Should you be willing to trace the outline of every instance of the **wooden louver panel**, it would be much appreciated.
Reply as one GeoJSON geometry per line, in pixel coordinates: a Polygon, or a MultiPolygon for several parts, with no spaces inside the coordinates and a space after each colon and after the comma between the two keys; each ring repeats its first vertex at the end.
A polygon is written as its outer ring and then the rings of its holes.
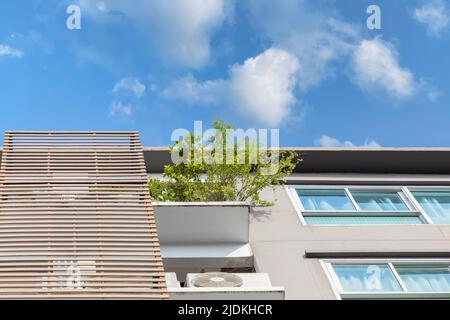
{"type": "Polygon", "coordinates": [[[0,177],[0,298],[75,299],[82,298],[105,299],[122,298],[163,299],[168,298],[157,232],[147,185],[147,178],[142,149],[138,133],[131,132],[5,132],[0,177]]]}

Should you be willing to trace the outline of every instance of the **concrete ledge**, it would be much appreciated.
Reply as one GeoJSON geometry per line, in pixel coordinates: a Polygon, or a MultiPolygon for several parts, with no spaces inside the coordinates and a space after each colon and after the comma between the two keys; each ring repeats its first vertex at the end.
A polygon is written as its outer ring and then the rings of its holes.
{"type": "Polygon", "coordinates": [[[257,287],[235,288],[186,288],[182,287],[180,288],[169,288],[169,299],[174,300],[284,300],[285,296],[285,291],[283,287],[275,287],[265,288],[257,287]]]}
{"type": "Polygon", "coordinates": [[[230,258],[249,257],[253,256],[251,248],[249,244],[230,244],[226,245],[216,244],[211,245],[205,245],[201,246],[189,245],[166,245],[160,250],[164,257],[171,258],[176,258],[180,256],[188,256],[194,258],[216,258],[221,257],[230,258]]]}
{"type": "Polygon", "coordinates": [[[197,246],[182,245],[164,246],[161,247],[161,254],[163,258],[166,271],[182,269],[190,270],[209,269],[234,268],[246,268],[253,267],[253,253],[249,244],[222,245],[218,244],[217,245],[197,246]]]}
{"type": "Polygon", "coordinates": [[[219,202],[160,202],[154,201],[152,203],[154,207],[218,207],[244,207],[248,208],[250,205],[246,202],[233,201],[219,202]]]}

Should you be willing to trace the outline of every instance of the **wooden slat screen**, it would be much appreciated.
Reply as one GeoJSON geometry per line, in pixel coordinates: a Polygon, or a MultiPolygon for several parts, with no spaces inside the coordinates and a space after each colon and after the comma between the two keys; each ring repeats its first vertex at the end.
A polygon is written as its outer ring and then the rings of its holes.
{"type": "Polygon", "coordinates": [[[53,299],[121,299],[125,298],[164,299],[168,297],[158,239],[147,183],[147,176],[139,134],[135,132],[5,132],[0,177],[0,298],[53,299]]]}

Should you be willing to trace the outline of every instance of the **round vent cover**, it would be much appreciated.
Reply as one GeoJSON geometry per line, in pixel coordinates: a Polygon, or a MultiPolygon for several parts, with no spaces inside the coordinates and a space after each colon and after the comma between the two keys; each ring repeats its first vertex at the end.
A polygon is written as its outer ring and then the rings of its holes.
{"type": "Polygon", "coordinates": [[[241,287],[243,282],[242,278],[234,274],[219,272],[210,272],[199,275],[195,276],[192,281],[192,285],[196,287],[241,287]]]}

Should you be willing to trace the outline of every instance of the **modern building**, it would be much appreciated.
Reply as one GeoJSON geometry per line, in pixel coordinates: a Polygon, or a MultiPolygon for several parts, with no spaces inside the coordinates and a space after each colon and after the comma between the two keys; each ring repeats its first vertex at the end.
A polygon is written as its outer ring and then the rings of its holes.
{"type": "Polygon", "coordinates": [[[265,199],[275,201],[272,207],[252,208],[241,202],[167,203],[152,202],[148,194],[147,177],[161,177],[164,165],[171,164],[169,148],[142,148],[136,132],[7,132],[1,156],[0,189],[0,298],[55,299],[137,299],[367,299],[450,298],[450,149],[412,148],[388,149],[341,148],[337,149],[311,148],[294,149],[304,159],[285,185],[263,191],[265,199]]]}
{"type": "MultiPolygon", "coordinates": [[[[383,298],[390,299],[427,298],[431,299],[450,298],[450,149],[428,148],[378,148],[374,149],[356,148],[304,148],[295,150],[305,159],[289,179],[287,185],[264,191],[266,199],[276,201],[273,207],[251,209],[247,248],[234,251],[222,259],[223,267],[239,258],[236,271],[240,273],[239,266],[267,275],[275,291],[284,289],[284,299],[350,299],[383,298]]],[[[215,234],[219,229],[228,227],[237,234],[244,223],[233,216],[233,209],[224,205],[219,210],[216,205],[211,208],[208,214],[217,216],[217,225],[203,225],[205,234],[215,234]]],[[[163,165],[171,163],[168,148],[144,148],[147,171],[152,176],[158,176],[162,171],[163,165]]],[[[180,279],[184,279],[184,272],[201,272],[193,265],[182,272],[171,261],[174,251],[165,253],[165,244],[162,238],[161,245],[166,271],[177,271],[180,279]]],[[[159,216],[171,204],[155,204],[157,223],[159,216]]],[[[219,253],[210,241],[210,246],[203,258],[219,253]]],[[[185,220],[185,227],[189,228],[190,223],[201,225],[199,220],[185,220]]],[[[161,220],[160,236],[165,233],[164,225],[170,221],[161,220]]],[[[209,268],[201,271],[219,271],[220,264],[209,268]]],[[[184,209],[198,212],[198,208],[193,207],[184,209]]],[[[238,243],[246,243],[247,238],[242,238],[238,243]]],[[[209,211],[205,203],[201,210],[209,211]]]]}

